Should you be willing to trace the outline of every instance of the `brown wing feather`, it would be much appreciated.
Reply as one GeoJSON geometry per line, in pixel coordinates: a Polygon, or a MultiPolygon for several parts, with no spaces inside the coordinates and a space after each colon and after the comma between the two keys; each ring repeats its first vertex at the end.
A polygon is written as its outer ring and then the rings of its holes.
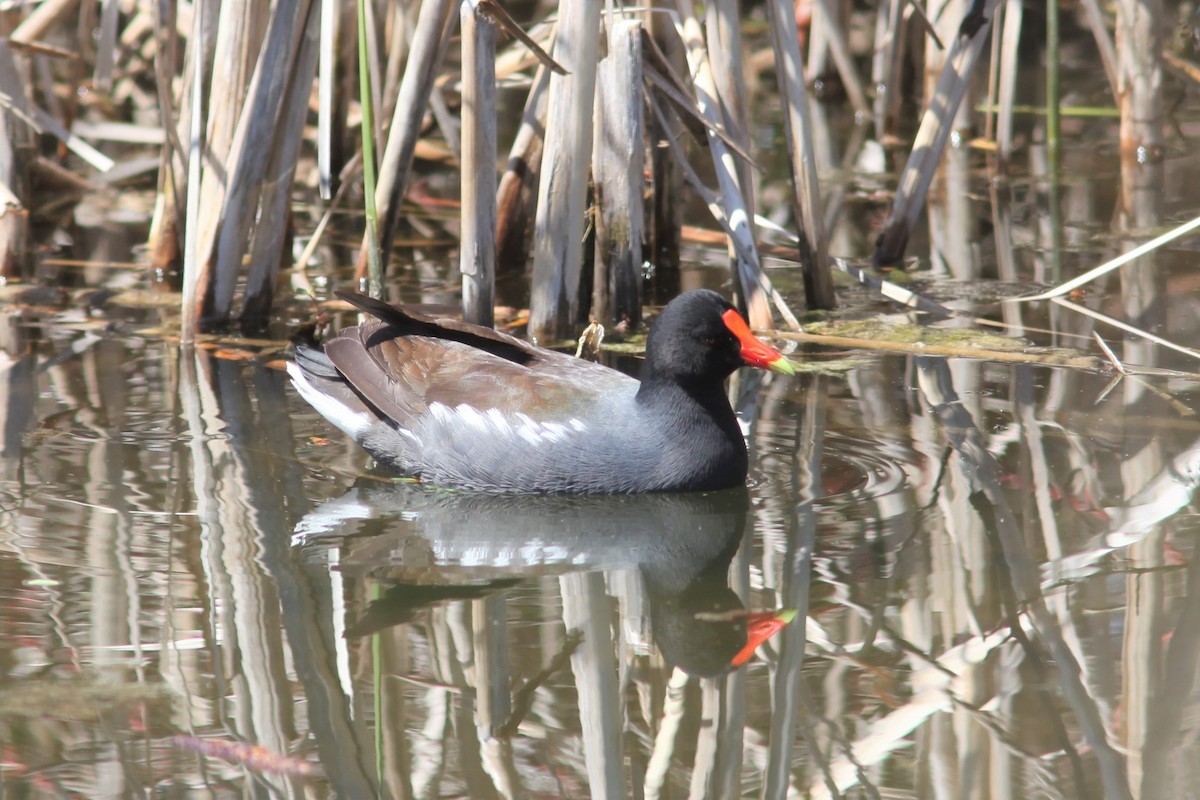
{"type": "MultiPolygon", "coordinates": [[[[450,318],[438,318],[390,305],[382,301],[355,292],[337,291],[337,295],[361,310],[375,316],[387,325],[377,329],[376,337],[381,339],[397,336],[422,336],[449,341],[455,341],[519,364],[525,364],[539,356],[540,349],[522,340],[489,328],[450,318]]],[[[376,342],[368,342],[369,346],[376,342]]]]}
{"type": "MultiPolygon", "coordinates": [[[[343,331],[325,346],[327,355],[349,382],[383,414],[407,428],[435,402],[452,407],[464,404],[483,410],[498,408],[544,420],[566,419],[582,413],[604,392],[630,389],[636,382],[617,371],[553,351],[541,349],[500,333],[495,335],[520,345],[529,356],[522,364],[459,340],[417,335],[397,335],[395,325],[370,323],[343,331]]],[[[437,320],[437,330],[445,330],[445,321],[437,320]]],[[[482,329],[469,325],[470,335],[482,329]]]]}

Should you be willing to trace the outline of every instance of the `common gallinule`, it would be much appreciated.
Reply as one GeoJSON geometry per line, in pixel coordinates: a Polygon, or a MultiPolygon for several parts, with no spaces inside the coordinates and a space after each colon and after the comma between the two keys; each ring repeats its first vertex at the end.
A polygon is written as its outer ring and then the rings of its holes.
{"type": "Polygon", "coordinates": [[[339,296],[379,320],[341,330],[319,350],[300,345],[288,370],[299,393],[328,420],[351,436],[382,465],[433,483],[494,492],[607,494],[720,489],[744,483],[748,459],[742,435],[723,389],[723,380],[743,363],[791,375],[793,368],[778,352],[756,339],[734,307],[713,291],[699,290],[681,295],[668,304],[651,328],[641,383],[616,370],[536,346],[486,327],[411,313],[359,294],[338,292],[339,296]]]}

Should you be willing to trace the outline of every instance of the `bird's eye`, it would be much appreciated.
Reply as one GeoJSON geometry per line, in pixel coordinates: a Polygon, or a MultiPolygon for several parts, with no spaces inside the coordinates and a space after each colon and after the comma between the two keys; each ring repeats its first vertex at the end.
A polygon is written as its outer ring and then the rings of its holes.
{"type": "Polygon", "coordinates": [[[709,346],[714,346],[717,342],[716,336],[710,335],[706,335],[702,337],[702,341],[709,346]]]}

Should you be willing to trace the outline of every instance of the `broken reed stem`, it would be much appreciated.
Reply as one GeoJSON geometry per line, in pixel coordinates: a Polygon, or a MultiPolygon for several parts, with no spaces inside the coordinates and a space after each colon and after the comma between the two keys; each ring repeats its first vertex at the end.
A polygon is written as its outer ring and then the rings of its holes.
{"type": "Polygon", "coordinates": [[[382,268],[379,244],[377,237],[376,172],[374,149],[373,101],[372,96],[366,18],[366,0],[357,0],[358,44],[358,55],[360,86],[360,105],[362,110],[361,133],[362,138],[366,241],[368,269],[368,294],[374,298],[382,298],[382,268]]]}
{"type": "Polygon", "coordinates": [[[1097,278],[1161,247],[1172,241],[1200,228],[1200,215],[1191,220],[1097,267],[1046,292],[1031,296],[1011,298],[1005,298],[1002,302],[1029,302],[1055,298],[1065,294],[1097,278]]]}
{"type": "Polygon", "coordinates": [[[1193,358],[1200,359],[1200,352],[1178,344],[1145,330],[1072,302],[1060,297],[1052,298],[1052,302],[1082,314],[1159,345],[1176,351],[1193,358]]]}
{"type": "Polygon", "coordinates": [[[12,33],[11,38],[12,42],[19,44],[30,44],[43,38],[47,31],[52,27],[62,18],[71,12],[74,7],[78,5],[78,0],[47,0],[41,3],[26,16],[12,33]]]}
{"type": "MultiPolygon", "coordinates": [[[[668,142],[685,179],[706,204],[714,218],[739,250],[739,266],[748,263],[745,253],[750,253],[757,262],[757,252],[752,243],[748,251],[741,233],[733,228],[728,218],[722,197],[704,185],[697,173],[691,166],[680,142],[672,138],[668,142]]],[[[758,273],[766,296],[774,304],[786,323],[796,330],[800,330],[800,324],[780,294],[774,288],[768,276],[760,269],[758,273]]],[[[653,95],[647,92],[650,107],[664,128],[667,124],[666,116],[653,95]]],[[[769,308],[766,315],[769,320],[769,308]]]]}
{"type": "Polygon", "coordinates": [[[320,243],[334,213],[340,205],[350,186],[350,178],[361,166],[361,151],[358,151],[343,168],[338,178],[339,183],[338,188],[311,234],[303,250],[291,267],[293,272],[292,279],[297,291],[315,297],[315,292],[306,274],[305,269],[320,243]]]}
{"type": "Polygon", "coordinates": [[[536,691],[558,672],[569,667],[571,657],[582,642],[583,638],[579,630],[567,630],[559,649],[551,658],[544,667],[512,692],[511,710],[507,719],[494,728],[493,735],[498,738],[512,737],[517,735],[520,724],[531,711],[536,695],[536,691]]]}
{"type": "MultiPolygon", "coordinates": [[[[1064,367],[1105,373],[1111,366],[1105,359],[1068,351],[1056,350],[1049,352],[1010,352],[949,345],[865,339],[844,336],[770,330],[766,331],[755,331],[757,335],[783,340],[825,346],[902,353],[911,355],[968,358],[1009,363],[1064,367]]],[[[1132,373],[1137,370],[1133,367],[1128,367],[1132,373]]]]}
{"type": "Polygon", "coordinates": [[[603,325],[625,322],[634,328],[641,320],[641,277],[644,204],[644,123],[643,118],[641,25],[639,21],[619,20],[609,27],[608,55],[600,65],[597,85],[593,161],[596,220],[594,290],[592,316],[603,325]]]}
{"type": "Polygon", "coordinates": [[[460,24],[462,47],[462,154],[460,270],[462,274],[462,308],[465,321],[490,327],[493,323],[497,209],[496,81],[495,77],[496,25],[474,0],[469,0],[460,6],[460,24]]]}

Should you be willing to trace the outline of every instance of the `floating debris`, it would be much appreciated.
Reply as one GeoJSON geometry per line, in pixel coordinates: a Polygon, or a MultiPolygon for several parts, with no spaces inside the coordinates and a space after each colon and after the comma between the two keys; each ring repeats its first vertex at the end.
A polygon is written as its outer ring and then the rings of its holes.
{"type": "Polygon", "coordinates": [[[206,739],[185,735],[177,735],[171,740],[176,747],[198,753],[204,756],[219,758],[241,765],[252,771],[311,777],[319,774],[319,769],[316,764],[297,757],[276,753],[258,745],[223,739],[206,739]]]}

